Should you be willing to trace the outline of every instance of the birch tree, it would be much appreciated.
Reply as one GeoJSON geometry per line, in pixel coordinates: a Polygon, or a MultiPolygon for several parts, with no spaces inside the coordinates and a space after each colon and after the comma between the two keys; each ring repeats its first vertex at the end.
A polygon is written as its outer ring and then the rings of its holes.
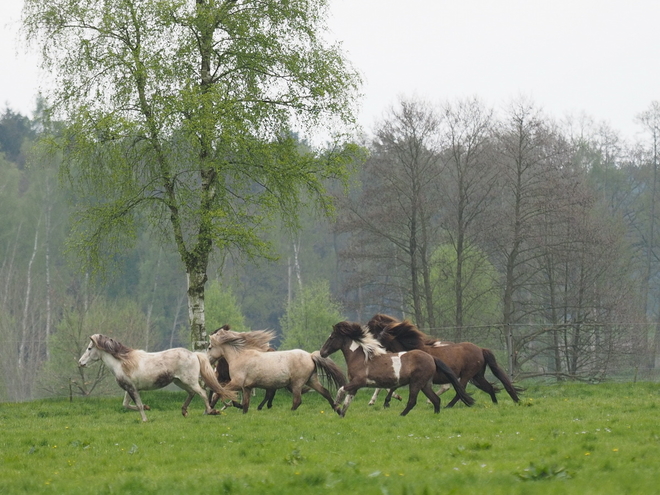
{"type": "Polygon", "coordinates": [[[175,244],[187,275],[189,319],[194,348],[205,345],[204,292],[209,261],[215,249],[236,249],[249,256],[269,254],[269,247],[258,234],[272,223],[272,216],[278,211],[290,226],[295,227],[304,190],[327,212],[331,207],[324,179],[346,177],[346,165],[356,150],[341,136],[352,124],[359,79],[337,45],[326,42],[327,0],[278,1],[274,0],[115,0],[80,2],[69,0],[26,0],[23,19],[27,37],[41,48],[44,65],[55,77],[53,101],[62,118],[71,124],[62,144],[65,153],[64,179],[75,192],[79,208],[73,244],[80,249],[82,265],[98,267],[135,237],[138,215],[146,216],[156,231],[175,244]],[[300,150],[291,130],[312,134],[321,128],[333,142],[323,150],[300,150]]]}

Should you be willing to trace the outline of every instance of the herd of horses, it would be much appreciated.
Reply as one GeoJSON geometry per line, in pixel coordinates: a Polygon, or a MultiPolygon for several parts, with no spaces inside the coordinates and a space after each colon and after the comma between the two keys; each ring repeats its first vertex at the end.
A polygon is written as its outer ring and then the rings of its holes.
{"type": "Polygon", "coordinates": [[[99,359],[108,367],[125,393],[123,404],[125,408],[139,411],[143,421],[148,421],[144,412],[150,408],[142,402],[139,391],[158,389],[173,383],[189,393],[182,407],[182,414],[186,417],[188,406],[196,394],[205,402],[205,414],[218,414],[215,405],[219,400],[248,412],[252,389],[257,388],[266,389],[265,397],[257,409],[270,408],[277,389],[287,388],[293,395],[292,411],[300,407],[303,391],[314,390],[327,400],[333,410],[343,418],[359,388],[376,388],[372,404],[380,388],[389,390],[383,406],[388,407],[396,388],[409,386],[408,402],[400,415],[406,415],[416,404],[419,392],[423,393],[433,405],[435,414],[440,410],[440,394],[453,387],[456,394],[446,407],[453,407],[459,400],[470,407],[475,401],[464,389],[469,382],[489,394],[493,403],[497,403],[498,388],[486,379],[485,374],[488,367],[514,401],[518,402],[521,389],[513,385],[506,373],[497,363],[492,352],[468,342],[456,343],[441,341],[426,335],[408,320],[401,321],[388,315],[377,314],[366,325],[345,321],[335,324],[331,334],[320,350],[310,353],[300,349],[276,351],[270,345],[275,333],[267,330],[236,332],[226,325],[212,333],[206,352],[193,352],[181,347],[153,353],[129,348],[109,337],[97,334],[91,336],[89,345],[79,361],[80,367],[99,359]],[[346,362],[348,379],[329,356],[340,350],[346,362]],[[318,377],[324,377],[327,386],[338,389],[334,398],[318,377]],[[199,378],[212,392],[210,399],[200,382],[199,378]],[[432,388],[434,384],[441,385],[437,393],[432,388]],[[237,401],[239,390],[243,399],[237,401]]]}

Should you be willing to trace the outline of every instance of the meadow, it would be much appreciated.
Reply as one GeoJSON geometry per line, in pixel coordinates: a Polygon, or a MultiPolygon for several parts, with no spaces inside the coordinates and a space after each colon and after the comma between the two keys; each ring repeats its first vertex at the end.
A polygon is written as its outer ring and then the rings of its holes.
{"type": "MultiPolygon", "coordinates": [[[[272,409],[256,411],[259,397],[254,398],[248,415],[235,408],[217,416],[204,416],[201,400],[193,399],[187,419],[179,414],[184,392],[143,392],[143,400],[152,407],[144,424],[137,412],[123,410],[120,397],[59,399],[0,404],[0,493],[69,493],[120,494],[143,493],[285,494],[330,493],[393,494],[475,493],[502,494],[596,494],[654,493],[660,491],[660,407],[660,385],[653,383],[605,383],[596,385],[570,383],[553,385],[528,385],[520,404],[515,404],[502,392],[499,405],[492,405],[487,395],[469,386],[477,402],[471,409],[460,404],[434,415],[431,406],[422,401],[405,417],[399,416],[404,404],[394,401],[391,409],[367,405],[371,391],[361,390],[344,418],[339,418],[316,393],[305,394],[299,410],[291,411],[291,394],[279,391],[272,409]]],[[[442,397],[445,405],[451,397],[450,392],[442,397]]]]}

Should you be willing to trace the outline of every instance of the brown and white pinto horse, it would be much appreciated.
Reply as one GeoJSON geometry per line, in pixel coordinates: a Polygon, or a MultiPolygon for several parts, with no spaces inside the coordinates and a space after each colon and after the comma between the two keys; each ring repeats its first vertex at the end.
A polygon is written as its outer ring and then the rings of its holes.
{"type": "Polygon", "coordinates": [[[319,381],[317,370],[322,371],[327,379],[339,388],[347,381],[338,366],[330,359],[322,358],[317,351],[311,354],[300,349],[266,352],[274,335],[273,331],[261,330],[249,332],[237,332],[222,329],[210,336],[210,343],[207,352],[212,362],[224,356],[228,363],[231,380],[226,386],[228,390],[242,390],[243,398],[241,408],[245,414],[249,409],[250,393],[253,388],[273,389],[291,387],[293,398],[292,410],[297,409],[301,403],[301,395],[304,386],[308,386],[320,393],[332,406],[334,405],[333,398],[325,387],[319,381]]]}
{"type": "MultiPolygon", "coordinates": [[[[390,316],[379,314],[373,317],[367,325],[371,332],[388,351],[394,352],[415,349],[420,349],[444,361],[458,377],[463,386],[470,382],[480,389],[488,393],[493,403],[497,403],[496,388],[485,378],[486,366],[490,368],[495,377],[499,379],[508,393],[515,402],[519,402],[518,394],[522,389],[514,386],[506,373],[498,364],[493,353],[489,350],[468,342],[458,343],[451,343],[440,341],[424,334],[413,324],[409,320],[400,321],[390,316]]],[[[439,384],[446,384],[450,382],[441,374],[435,374],[434,383],[439,384]]],[[[446,407],[452,407],[460,399],[457,394],[446,407]]]]}
{"type": "Polygon", "coordinates": [[[206,385],[224,399],[228,400],[235,399],[235,394],[226,391],[217,380],[206,353],[190,351],[184,348],[175,348],[153,353],[132,349],[113,339],[100,334],[95,334],[90,337],[90,343],[78,363],[80,367],[84,367],[89,363],[100,359],[113,373],[119,386],[126,391],[123,404],[125,408],[139,411],[143,421],[147,421],[144,411],[150,408],[142,403],[139,391],[158,389],[173,383],[189,393],[182,407],[182,415],[187,417],[187,408],[196,393],[205,401],[205,414],[219,414],[210,405],[204,390],[199,383],[200,374],[206,385]],[[131,398],[135,405],[130,405],[131,398]]]}
{"type": "Polygon", "coordinates": [[[339,350],[343,353],[348,369],[349,383],[339,389],[335,401],[335,407],[339,408],[340,402],[344,401],[340,416],[344,416],[357,391],[364,387],[376,387],[394,389],[408,384],[409,390],[408,402],[401,415],[405,415],[415,406],[419,392],[423,392],[433,404],[435,413],[440,411],[440,398],[432,391],[432,381],[437,368],[451,376],[458,393],[467,405],[471,405],[473,400],[464,390],[451,370],[440,360],[422,351],[416,350],[398,353],[388,353],[368,331],[357,323],[343,321],[334,325],[332,333],[320,350],[321,356],[326,357],[339,350]]]}

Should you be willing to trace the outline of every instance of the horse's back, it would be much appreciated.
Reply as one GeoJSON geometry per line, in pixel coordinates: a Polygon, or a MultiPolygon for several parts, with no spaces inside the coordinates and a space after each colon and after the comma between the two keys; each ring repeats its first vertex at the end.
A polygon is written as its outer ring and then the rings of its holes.
{"type": "Polygon", "coordinates": [[[452,369],[461,369],[466,366],[472,366],[481,367],[485,362],[481,348],[474,344],[469,342],[463,342],[438,346],[428,346],[425,350],[432,355],[440,359],[452,369]]]}
{"type": "Polygon", "coordinates": [[[242,381],[248,386],[280,388],[289,386],[293,380],[307,379],[313,373],[315,366],[310,354],[306,351],[299,349],[267,352],[247,350],[234,357],[229,364],[232,380],[242,381]]]}

